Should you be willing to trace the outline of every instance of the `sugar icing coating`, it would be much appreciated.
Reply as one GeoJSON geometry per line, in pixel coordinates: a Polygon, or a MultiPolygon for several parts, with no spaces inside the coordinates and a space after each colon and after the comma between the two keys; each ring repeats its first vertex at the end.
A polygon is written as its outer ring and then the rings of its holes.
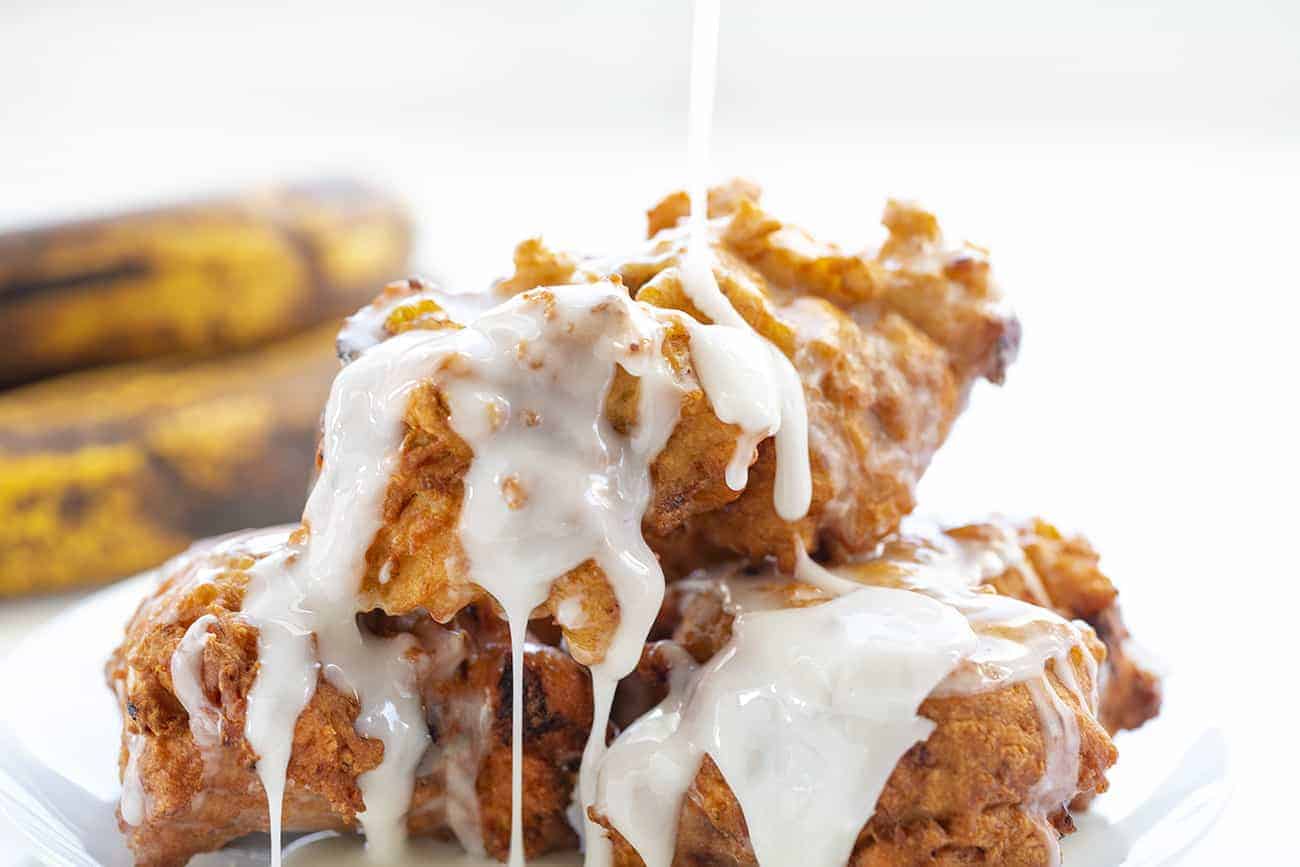
{"type": "MultiPolygon", "coordinates": [[[[617,284],[601,282],[537,290],[503,302],[457,329],[407,331],[367,347],[363,338],[377,313],[370,308],[349,328],[359,352],[335,381],[325,412],[321,473],[304,510],[303,529],[252,566],[243,614],[259,631],[259,671],[250,693],[245,736],[259,757],[257,770],[268,796],[273,842],[278,851],[279,813],[296,718],[311,699],[320,676],[360,704],[356,731],[384,743],[383,761],[358,779],[366,809],[358,817],[372,852],[385,859],[401,854],[405,814],[418,764],[430,744],[410,658],[411,636],[377,637],[360,630],[355,619],[366,551],[380,527],[383,495],[399,458],[406,404],[417,386],[434,381],[447,401],[450,425],[473,450],[458,530],[470,577],[502,605],[511,626],[513,695],[521,695],[523,633],[532,610],[546,600],[554,580],[587,561],[599,566],[619,603],[619,624],[602,661],[592,667],[597,717],[593,731],[604,732],[616,682],[633,669],[662,599],[665,579],[641,534],[641,521],[651,493],[649,468],[675,426],[685,383],[666,361],[661,347],[669,325],[690,328],[693,347],[724,341],[730,351],[693,358],[704,390],[715,406],[782,408],[788,402],[779,379],[752,376],[736,359],[767,358],[768,344],[753,332],[730,325],[697,323],[680,313],[633,302],[617,284]],[[639,379],[637,426],[624,435],[605,419],[604,401],[618,367],[639,379]]],[[[780,411],[736,411],[740,438],[756,441],[807,421],[780,411]]],[[[579,792],[585,806],[591,803],[594,767],[605,745],[594,736],[585,754],[579,792]]],[[[779,457],[778,474],[807,476],[806,446],[801,455],[779,457]]],[[[522,864],[521,797],[514,797],[512,861],[522,864]]],[[[517,796],[520,789],[521,707],[512,708],[517,796]]]]}

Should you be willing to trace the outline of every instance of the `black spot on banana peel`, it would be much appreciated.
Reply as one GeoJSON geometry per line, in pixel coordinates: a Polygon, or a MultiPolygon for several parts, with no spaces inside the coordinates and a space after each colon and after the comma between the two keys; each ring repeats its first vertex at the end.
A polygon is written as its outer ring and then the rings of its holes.
{"type": "Polygon", "coordinates": [[[244,196],[203,201],[0,235],[0,385],[31,381],[44,376],[109,363],[181,353],[213,354],[265,342],[348,313],[370,299],[376,287],[405,274],[411,243],[411,224],[399,202],[356,183],[338,181],[272,189],[244,196]]]}
{"type": "Polygon", "coordinates": [[[100,582],[153,566],[197,538],[235,529],[297,520],[312,469],[320,412],[338,364],[332,348],[339,322],[332,321],[298,336],[257,349],[209,360],[159,360],[126,364],[78,373],[0,393],[0,596],[100,582]]]}

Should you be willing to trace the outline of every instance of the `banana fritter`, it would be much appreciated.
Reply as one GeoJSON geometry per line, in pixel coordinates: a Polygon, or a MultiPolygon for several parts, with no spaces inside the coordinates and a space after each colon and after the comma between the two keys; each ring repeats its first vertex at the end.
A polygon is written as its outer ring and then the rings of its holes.
{"type": "MultiPolygon", "coordinates": [[[[802,380],[808,415],[813,497],[806,517],[788,523],[774,512],[775,445],[769,437],[752,454],[748,485],[741,491],[729,489],[724,476],[736,444],[739,429],[718,419],[693,374],[689,337],[681,326],[670,327],[663,351],[683,384],[679,422],[651,468],[653,495],[643,520],[643,532],[669,574],[680,574],[712,559],[775,557],[789,570],[799,546],[836,560],[868,551],[912,510],[914,487],[981,376],[999,383],[1018,345],[1019,325],[998,299],[981,250],[945,244],[933,216],[915,207],[891,202],[884,217],[890,238],[876,253],[849,254],[814,241],[800,229],[780,223],[760,209],[754,187],[737,182],[713,192],[712,246],[718,285],[749,324],[790,358],[802,380]]],[[[453,429],[440,390],[432,384],[416,389],[407,408],[400,464],[387,489],[383,527],[368,551],[364,586],[376,606],[395,613],[422,607],[442,621],[482,594],[473,586],[455,532],[472,452],[453,429]]],[[[671,196],[650,213],[651,240],[637,256],[615,260],[586,259],[549,250],[538,240],[524,242],[515,252],[516,271],[497,290],[545,299],[544,285],[609,279],[619,281],[639,301],[708,321],[688,300],[678,272],[686,241],[679,196],[671,196]]],[[[548,605],[582,594],[588,625],[585,635],[566,635],[581,662],[600,659],[619,611],[599,569],[589,562],[559,581],[548,605]]],[[[388,309],[379,338],[414,327],[455,328],[453,312],[424,295],[403,306],[402,297],[423,287],[412,284],[390,286],[371,309],[388,309]]],[[[616,430],[627,431],[636,421],[638,381],[619,368],[606,400],[606,415],[616,430]]]]}
{"type": "MultiPolygon", "coordinates": [[[[256,757],[244,738],[244,716],[257,662],[256,631],[239,617],[249,568],[288,529],[224,540],[184,555],[164,568],[157,591],[142,604],[106,671],[125,718],[121,763],[135,759],[146,810],[139,825],[122,824],[138,862],[147,865],[173,865],[266,826],[265,797],[252,766],[256,757]],[[196,621],[205,638],[197,670],[211,739],[203,742],[174,678],[173,655],[196,621]]],[[[1033,706],[1021,685],[989,693],[927,700],[919,711],[938,725],[935,733],[904,755],[859,840],[854,866],[920,864],[923,851],[954,865],[977,855],[990,863],[1045,864],[1041,831],[1017,804],[1043,772],[1043,743],[1033,706]]],[[[393,616],[376,611],[362,617],[374,634],[410,633],[417,636],[422,688],[433,747],[418,777],[408,822],[411,833],[452,837],[504,860],[510,836],[509,631],[488,605],[468,606],[444,626],[423,613],[393,616]]],[[[593,712],[589,677],[560,647],[554,622],[538,620],[525,652],[524,831],[530,856],[577,845],[565,816],[593,712]]],[[[1035,574],[1009,568],[989,581],[996,591],[1072,613],[1081,595],[1109,601],[1090,616],[1118,627],[1090,645],[1097,658],[1105,656],[1099,718],[1132,728],[1154,714],[1160,701],[1157,679],[1128,657],[1114,636],[1124,632],[1113,587],[1096,566],[1096,553],[1081,539],[1066,539],[1042,521],[1020,527],[1020,541],[1035,574]]],[[[355,734],[356,701],[322,679],[296,728],[285,807],[285,828],[295,830],[348,829],[363,806],[355,778],[377,765],[383,746],[355,734]]],[[[703,662],[726,645],[732,621],[715,587],[691,580],[672,584],[638,671],[620,686],[615,719],[629,722],[657,703],[665,688],[670,643],[703,662]]],[[[679,863],[746,864],[745,819],[715,767],[705,762],[682,808],[678,839],[679,863]]],[[[1081,730],[1079,794],[1102,791],[1116,752],[1104,728],[1077,706],[1081,730]]],[[[1005,531],[992,525],[973,525],[948,531],[970,541],[1005,531]]],[[[806,604],[813,588],[795,584],[790,604],[806,604]]],[[[1050,818],[1062,834],[1072,827],[1064,808],[1050,818]]],[[[1075,676],[1086,682],[1088,669],[1075,659],[1075,676]]],[[[624,844],[620,864],[638,863],[624,844]]]]}
{"type": "MultiPolygon", "coordinates": [[[[848,867],[909,867],[921,864],[953,865],[983,863],[1036,867],[1056,863],[1055,840],[1047,834],[1069,834],[1074,828],[1069,809],[1078,809],[1107,787],[1105,773],[1118,756],[1106,728],[1135,728],[1157,713],[1160,701],[1159,680],[1130,657],[1113,585],[1097,567],[1097,555],[1083,538],[1065,538],[1047,522],[1032,521],[1016,529],[996,522],[948,529],[948,535],[989,551],[1010,538],[1023,550],[1024,559],[986,578],[988,589],[1074,617],[1088,609],[1088,619],[1111,627],[1085,636],[1100,670],[1075,653],[1067,660],[1072,672],[1063,680],[1049,661],[1049,683],[1077,721],[1079,770],[1072,804],[1061,803],[1046,813],[1049,832],[1029,805],[1036,784],[1046,774],[1048,737],[1027,687],[1022,684],[966,695],[930,696],[917,711],[937,725],[933,733],[902,756],[855,845],[848,867]],[[1099,712],[1096,717],[1076,697],[1100,686],[1099,712]],[[1078,606],[1084,597],[1095,604],[1083,610],[1078,606]]],[[[629,686],[622,719],[633,720],[665,694],[675,646],[703,665],[730,641],[732,620],[721,584],[705,578],[674,583],[639,670],[640,682],[629,686]]],[[[714,762],[706,755],[681,805],[673,864],[757,865],[742,809],[714,762]]],[[[837,569],[869,583],[890,583],[891,573],[925,542],[905,536],[886,541],[880,556],[837,569]]],[[[618,867],[644,867],[641,858],[607,821],[618,867]]],[[[820,603],[825,597],[805,585],[792,583],[775,588],[794,606],[820,603]]]]}

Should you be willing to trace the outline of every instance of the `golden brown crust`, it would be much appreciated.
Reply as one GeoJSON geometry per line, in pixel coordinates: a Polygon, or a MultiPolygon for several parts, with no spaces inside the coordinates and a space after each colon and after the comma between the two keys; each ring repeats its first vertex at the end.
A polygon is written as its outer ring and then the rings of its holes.
{"type": "MultiPolygon", "coordinates": [[[[1046,767],[1046,742],[1033,699],[1024,685],[989,692],[926,699],[918,713],[937,724],[932,734],[901,757],[855,847],[849,867],[903,867],[916,864],[1009,864],[1036,867],[1052,863],[1048,834],[1072,832],[1073,824],[1065,804],[1041,820],[1025,805],[1046,767]]],[[[1127,634],[1114,601],[1114,587],[1097,568],[1097,553],[1081,538],[1066,539],[1048,523],[1036,519],[1016,528],[999,523],[965,525],[946,531],[963,542],[993,546],[1007,539],[1018,540],[1030,569],[1012,562],[984,582],[999,592],[1076,617],[1069,600],[1109,601],[1093,614],[1101,641],[1088,630],[1084,634],[1093,662],[1088,664],[1077,649],[1068,659],[1078,693],[1063,684],[1049,662],[1049,683],[1076,718],[1080,733],[1078,791],[1069,808],[1081,809],[1107,786],[1105,772],[1118,757],[1108,732],[1144,721],[1158,710],[1158,678],[1126,657],[1121,645],[1127,634]],[[1092,690],[1094,670],[1101,675],[1100,712],[1095,716],[1076,698],[1092,690]]],[[[707,661],[730,640],[732,618],[716,584],[686,581],[672,585],[651,637],[659,642],[647,646],[636,680],[620,693],[622,718],[633,719],[664,696],[671,659],[669,644],[685,649],[697,662],[707,661]]],[[[674,865],[755,865],[743,814],[717,768],[706,756],[681,808],[674,865]]],[[[796,583],[771,586],[787,605],[815,604],[823,597],[796,583]]],[[[608,825],[618,867],[641,865],[641,859],[619,833],[608,825]]],[[[889,560],[864,561],[863,576],[888,583],[889,560]]]]}
{"type": "MultiPolygon", "coordinates": [[[[238,614],[254,556],[245,552],[199,553],[182,560],[131,620],[125,640],[107,665],[108,683],[118,696],[124,722],[120,767],[125,769],[131,737],[141,738],[137,766],[147,808],[145,821],[136,828],[118,820],[138,863],[163,866],[184,864],[193,854],[218,848],[238,836],[267,829],[266,799],[255,771],[256,755],[243,737],[247,698],[257,670],[257,631],[238,614]],[[190,625],[205,615],[212,616],[200,668],[204,693],[220,715],[220,743],[207,751],[197,746],[171,677],[171,657],[190,625]]],[[[422,615],[393,619],[377,613],[367,616],[367,627],[378,633],[413,632],[420,640],[419,669],[433,742],[438,746],[462,738],[482,754],[475,785],[484,846],[502,860],[508,850],[510,797],[510,704],[509,639],[504,624],[484,608],[470,606],[447,628],[422,615]],[[453,639],[464,655],[448,669],[442,645],[453,639]],[[481,714],[490,724],[482,732],[465,727],[481,714]],[[472,706],[472,714],[456,713],[460,706],[472,706]]],[[[530,856],[577,844],[564,816],[592,714],[589,678],[570,656],[544,644],[526,647],[524,676],[526,832],[530,856]]],[[[284,819],[286,830],[349,829],[364,805],[355,779],[381,762],[383,744],[360,737],[353,728],[359,705],[322,678],[296,725],[288,774],[284,819]]],[[[411,833],[448,836],[444,780],[440,767],[418,779],[408,822],[411,833]]]]}
{"type": "MultiPolygon", "coordinates": [[[[446,622],[472,601],[488,603],[490,598],[470,580],[470,568],[456,533],[464,491],[463,480],[473,457],[472,450],[451,426],[447,404],[436,385],[429,382],[415,389],[404,413],[405,431],[397,467],[386,490],[382,526],[369,548],[362,591],[369,604],[395,614],[423,609],[440,622],[446,622]]],[[[650,467],[655,486],[646,526],[673,528],[694,514],[737,498],[740,494],[727,487],[723,475],[735,438],[734,428],[718,420],[694,380],[684,379],[680,418],[665,448],[650,467]]],[[[618,622],[619,609],[601,569],[588,561],[555,580],[548,601],[537,614],[554,614],[562,598],[580,596],[588,617],[583,628],[565,632],[571,654],[582,663],[600,661],[618,622]]],[[[627,375],[615,378],[606,401],[606,414],[614,428],[628,431],[636,420],[638,381],[627,375]]],[[[664,355],[675,370],[689,371],[689,347],[683,327],[671,325],[663,343],[664,355]]],[[[550,304],[550,296],[542,289],[528,294],[526,304],[550,304]]],[[[390,287],[383,298],[390,300],[403,294],[401,287],[390,287]]],[[[441,317],[433,317],[434,327],[445,327],[441,317]]],[[[399,306],[389,320],[403,309],[399,306]]]]}
{"type": "Polygon", "coordinates": [[[464,478],[473,457],[471,449],[450,426],[447,406],[439,391],[431,383],[418,386],[409,402],[404,420],[406,429],[397,466],[386,491],[382,524],[367,552],[367,568],[361,591],[376,606],[396,614],[424,608],[439,622],[448,622],[456,612],[482,595],[468,580],[464,559],[457,533],[464,478]],[[381,583],[379,575],[386,568],[392,576],[381,583]]]}
{"type": "MultiPolygon", "coordinates": [[[[786,523],[772,509],[775,457],[771,439],[754,449],[747,489],[733,492],[723,478],[738,432],[717,418],[694,376],[688,330],[678,321],[670,323],[662,351],[684,386],[679,423],[650,468],[655,487],[642,529],[672,578],[714,561],[775,559],[788,570],[800,544],[824,560],[850,561],[889,536],[913,506],[913,488],[980,376],[999,380],[1014,351],[1018,326],[998,305],[982,252],[945,247],[932,214],[892,202],[884,217],[891,238],[873,254],[846,254],[768,216],[757,206],[757,188],[736,183],[711,194],[710,213],[718,218],[715,274],[724,293],[749,324],[790,358],[804,383],[810,426],[814,500],[806,518],[786,523]]],[[[473,788],[486,849],[501,858],[509,847],[510,793],[508,636],[495,603],[473,582],[456,533],[472,451],[451,426],[446,400],[432,381],[414,390],[405,411],[400,461],[385,494],[382,526],[368,549],[363,587],[367,628],[379,633],[410,632],[420,639],[419,667],[434,743],[470,740],[483,746],[473,788]],[[489,708],[487,729],[472,732],[454,708],[470,700],[489,708]],[[438,648],[452,634],[466,654],[452,669],[440,664],[438,648]]],[[[170,864],[266,824],[265,801],[252,767],[256,757],[242,737],[246,698],[256,672],[256,631],[237,614],[252,555],[240,555],[203,581],[170,580],[138,613],[108,671],[128,718],[123,738],[145,737],[137,759],[149,806],[146,823],[127,832],[141,863],[170,864]],[[205,614],[213,617],[202,666],[205,692],[222,713],[222,741],[215,761],[197,748],[170,679],[170,657],[189,625],[205,614]]],[[[919,711],[937,724],[931,737],[903,755],[858,841],[851,864],[878,867],[919,863],[1045,864],[1048,840],[1024,802],[1046,767],[1046,746],[1029,688],[1019,684],[993,692],[926,700],[919,711]]],[[[577,844],[564,817],[591,714],[590,682],[579,664],[601,660],[621,612],[601,569],[587,561],[556,580],[539,618],[580,602],[582,628],[539,624],[533,635],[564,647],[530,644],[525,657],[525,837],[529,855],[577,844]]],[[[286,807],[287,828],[351,827],[362,806],[356,776],[379,763],[383,746],[355,735],[356,702],[322,682],[295,730],[286,807]]],[[[609,278],[643,302],[708,322],[683,291],[676,267],[683,253],[683,200],[675,195],[650,212],[651,249],[639,258],[601,263],[555,253],[534,239],[516,250],[516,272],[498,291],[529,294],[524,303],[549,303],[548,283],[609,278]]],[[[1126,632],[1092,549],[1041,524],[1024,527],[1021,540],[1036,577],[1009,568],[988,582],[997,590],[1086,619],[1122,654],[1126,632]]],[[[657,700],[673,653],[708,659],[730,638],[731,617],[716,597],[673,584],[637,674],[621,688],[614,719],[627,722],[657,700]]],[[[715,765],[707,757],[685,800],[678,828],[677,864],[753,864],[744,815],[715,765]]],[[[1047,680],[1079,722],[1080,796],[1101,791],[1116,752],[1105,730],[1052,670],[1047,680]]],[[[1110,662],[1100,718],[1120,726],[1154,712],[1158,683],[1133,662],[1126,670],[1110,662]]],[[[435,773],[418,779],[409,824],[414,833],[447,835],[446,785],[435,773]]],[[[422,297],[385,315],[385,332],[459,327],[438,303],[422,297]]],[[[619,369],[605,398],[605,414],[616,431],[635,426],[639,381],[619,369]]],[[[1085,695],[1096,666],[1077,651],[1065,662],[1085,695]]],[[[816,603],[805,585],[790,585],[789,605],[816,603]]],[[[1062,834],[1072,827],[1064,804],[1047,819],[1062,834]]],[[[640,863],[615,831],[617,864],[640,863]]],[[[385,304],[414,293],[418,284],[387,288],[385,304]]],[[[976,540],[993,531],[974,526],[952,531],[976,540]]],[[[1102,660],[1102,645],[1090,636],[1085,651],[1102,660]]]]}
{"type": "MultiPolygon", "coordinates": [[[[170,865],[266,826],[265,800],[252,765],[256,757],[242,737],[246,700],[256,669],[256,631],[239,616],[248,571],[259,554],[255,546],[224,546],[183,557],[171,566],[155,594],[142,603],[107,671],[123,707],[124,725],[123,765],[130,736],[143,735],[138,768],[150,808],[147,821],[137,828],[122,826],[140,864],[170,865]],[[171,657],[187,628],[205,614],[213,617],[201,667],[204,693],[221,714],[221,744],[204,762],[171,679],[171,657]]],[[[1022,806],[1027,792],[1044,773],[1044,745],[1034,704],[1023,685],[975,695],[926,699],[919,712],[937,724],[932,735],[901,758],[856,846],[854,867],[888,867],[914,863],[926,852],[940,865],[979,857],[987,863],[1044,864],[1044,832],[1022,806]]],[[[510,798],[508,629],[489,604],[471,604],[443,627],[421,613],[395,617],[373,611],[364,622],[375,634],[413,633],[429,658],[418,666],[434,744],[468,743],[482,748],[475,788],[485,847],[502,860],[508,850],[510,798]],[[464,702],[478,702],[489,725],[480,731],[465,727],[464,702]],[[447,642],[464,656],[447,656],[447,642]]],[[[524,681],[525,755],[525,833],[530,856],[577,844],[564,816],[592,713],[589,677],[570,655],[540,642],[526,647],[524,681]]],[[[296,728],[286,804],[287,829],[353,828],[361,801],[355,777],[379,762],[383,746],[355,734],[356,703],[323,681],[296,728]]],[[[686,580],[671,585],[637,672],[621,685],[614,717],[626,725],[662,698],[676,647],[705,662],[729,641],[732,621],[717,585],[686,580]]],[[[678,852],[680,864],[751,864],[744,816],[712,763],[703,766],[682,810],[678,852]]],[[[1096,557],[1081,539],[1053,548],[1059,534],[1040,521],[1019,528],[1024,550],[1038,550],[1034,572],[1057,570],[1057,581],[1037,583],[1014,566],[988,580],[999,592],[1042,603],[1043,586],[1053,586],[1066,599],[1099,584],[1095,570],[1065,568],[1096,557]]],[[[1085,796],[1102,790],[1116,752],[1105,731],[1053,674],[1050,683],[1078,719],[1081,736],[1078,791],[1085,796]]],[[[436,773],[419,778],[408,824],[413,833],[448,836],[443,779],[436,773]]],[[[1133,680],[1113,673],[1102,692],[1100,717],[1131,721],[1152,710],[1148,703],[1132,703],[1133,680]]],[[[806,585],[790,582],[778,588],[788,606],[815,604],[824,597],[806,585]]],[[[950,531],[967,542],[1004,538],[1008,529],[999,525],[970,525],[950,531]]],[[[1126,633],[1113,605],[1099,612],[1103,638],[1126,633]]],[[[1091,669],[1076,652],[1069,662],[1083,695],[1091,688],[1091,669]]],[[[615,836],[618,864],[636,864],[635,853],[615,836]]],[[[557,631],[538,621],[533,634],[556,643],[557,631]]],[[[1061,834],[1071,829],[1065,809],[1050,817],[1061,834]]],[[[1088,648],[1098,662],[1105,656],[1099,642],[1090,638],[1088,648]]],[[[568,585],[566,593],[591,589],[568,585]]]]}
{"type": "Polygon", "coordinates": [[[494,288],[502,296],[516,295],[531,288],[562,285],[574,282],[577,264],[575,259],[571,256],[550,250],[540,238],[534,237],[521,242],[516,246],[513,258],[514,272],[509,278],[499,281],[494,288]]]}
{"type": "MultiPolygon", "coordinates": [[[[904,754],[881,795],[875,814],[860,834],[848,867],[907,867],[918,864],[1011,864],[1038,867],[1052,863],[1044,827],[1020,805],[1045,768],[1045,751],[1033,703],[1022,686],[991,693],[958,698],[927,700],[919,712],[937,724],[933,735],[904,754]]],[[[756,865],[743,812],[714,762],[706,755],[685,797],[679,819],[673,865],[756,865]]],[[[1115,751],[1108,738],[1085,712],[1079,714],[1084,725],[1079,787],[1090,792],[1105,786],[1103,770],[1115,761],[1115,751]]],[[[643,867],[643,862],[616,830],[611,829],[617,867],[643,867]]],[[[1053,830],[1064,834],[1073,829],[1064,810],[1055,815],[1053,830]]],[[[1054,682],[1063,699],[1071,692],[1054,682]]]]}
{"type": "Polygon", "coordinates": [[[907,825],[881,829],[860,843],[854,852],[849,867],[912,867],[917,864],[938,867],[960,867],[971,864],[1000,865],[1004,867],[1038,867],[1053,863],[1047,830],[1014,805],[996,805],[977,813],[970,813],[948,819],[923,818],[907,825]]]}
{"type": "MultiPolygon", "coordinates": [[[[685,796],[678,821],[678,840],[673,865],[712,865],[731,864],[758,867],[749,839],[748,827],[742,811],[713,760],[707,754],[702,760],[700,769],[685,796]]],[[[624,863],[620,858],[615,864],[624,863]]]]}
{"type": "Polygon", "coordinates": [[[968,244],[953,246],[946,244],[934,215],[913,204],[890,200],[881,219],[890,235],[878,251],[849,254],[830,244],[818,242],[802,229],[777,221],[758,206],[756,198],[739,196],[724,236],[729,247],[773,283],[794,292],[818,295],[846,309],[860,308],[895,313],[908,319],[952,355],[955,362],[969,373],[1000,382],[1018,347],[1019,329],[1016,321],[998,308],[998,298],[991,284],[986,251],[968,244]]]}
{"type": "MultiPolygon", "coordinates": [[[[932,214],[891,201],[884,218],[891,238],[875,253],[847,254],[762,211],[756,184],[735,181],[710,191],[710,216],[724,220],[713,239],[714,271],[723,292],[749,325],[788,355],[803,378],[809,413],[815,496],[807,518],[789,525],[777,517],[771,504],[773,463],[760,448],[747,489],[735,500],[704,512],[673,529],[647,521],[655,546],[712,546],[754,558],[775,554],[788,569],[792,564],[796,540],[835,559],[867,551],[913,508],[912,489],[963,406],[970,387],[981,376],[999,382],[1018,345],[1019,325],[1002,306],[989,278],[986,256],[974,247],[945,245],[932,214]],[[689,543],[675,543],[673,532],[691,537],[689,543]]],[[[642,255],[615,261],[578,261],[574,274],[615,277],[642,302],[684,312],[707,323],[683,291],[677,268],[685,249],[684,221],[690,208],[684,195],[676,192],[650,211],[651,245],[642,255]]],[[[549,254],[572,266],[574,260],[536,243],[529,248],[530,262],[549,254]]],[[[524,289],[529,282],[517,272],[511,286],[524,289]]]]}
{"type": "MultiPolygon", "coordinates": [[[[748,486],[733,492],[724,480],[739,431],[715,416],[693,373],[689,335],[681,323],[670,323],[662,351],[683,384],[679,423],[650,469],[655,488],[642,524],[646,537],[672,575],[698,564],[697,556],[739,555],[756,561],[773,555],[789,569],[799,546],[837,560],[868,551],[912,510],[915,485],[956,418],[975,378],[999,377],[1016,344],[1016,321],[999,307],[985,268],[970,264],[973,253],[946,248],[932,215],[893,203],[885,214],[892,238],[875,256],[845,254],[760,211],[755,185],[735,182],[710,194],[713,213],[729,220],[714,240],[715,274],[725,295],[749,324],[790,358],[803,381],[809,424],[813,495],[807,516],[788,523],[774,512],[776,464],[772,439],[761,443],[752,456],[748,486]]],[[[424,608],[441,622],[482,594],[469,582],[467,565],[454,533],[471,451],[452,429],[436,386],[418,388],[408,408],[400,468],[388,488],[384,527],[369,550],[365,589],[378,605],[394,613],[424,608]]],[[[638,301],[709,322],[684,292],[677,267],[685,251],[682,198],[674,195],[650,213],[651,226],[663,228],[644,255],[617,261],[586,260],[551,250],[534,238],[517,248],[515,273],[496,287],[503,293],[529,293],[526,303],[546,303],[548,284],[608,278],[625,285],[638,301]]],[[[619,369],[606,400],[606,415],[617,431],[635,424],[637,380],[619,369]]],[[[593,630],[584,638],[568,637],[579,653],[600,659],[609,630],[593,630]]],[[[407,316],[395,311],[400,327],[448,327],[441,310],[407,316]]],[[[386,290],[387,302],[402,293],[399,287],[386,290]]]]}
{"type": "MultiPolygon", "coordinates": [[[[860,834],[849,867],[898,867],[926,863],[1008,863],[1039,867],[1051,863],[1043,825],[1024,804],[1046,768],[1047,747],[1036,708],[1026,686],[1018,685],[992,692],[925,700],[918,712],[935,723],[933,734],[903,755],[882,792],[873,815],[860,834]]],[[[756,865],[741,807],[712,761],[706,756],[686,795],[679,816],[674,864],[756,865]]],[[[1054,675],[1049,678],[1058,695],[1075,714],[1080,730],[1078,792],[1091,794],[1106,789],[1105,772],[1118,755],[1107,733],[1054,675]]],[[[618,832],[607,825],[614,846],[616,867],[643,867],[643,863],[618,832]]],[[[1090,689],[1090,667],[1077,657],[1070,662],[1083,690],[1090,689]]],[[[1074,830],[1064,806],[1051,817],[1055,831],[1064,834],[1074,830]]]]}
{"type": "Polygon", "coordinates": [[[1110,733],[1137,728],[1158,714],[1162,699],[1160,676],[1134,655],[1134,646],[1120,610],[1117,589],[1099,567],[1100,557],[1087,540],[1080,536],[1068,537],[1043,519],[1034,519],[1020,529],[1020,541],[1035,572],[1040,576],[1051,607],[1063,616],[1080,619],[1092,626],[1107,648],[1107,658],[1102,678],[1100,719],[1110,733]]]}

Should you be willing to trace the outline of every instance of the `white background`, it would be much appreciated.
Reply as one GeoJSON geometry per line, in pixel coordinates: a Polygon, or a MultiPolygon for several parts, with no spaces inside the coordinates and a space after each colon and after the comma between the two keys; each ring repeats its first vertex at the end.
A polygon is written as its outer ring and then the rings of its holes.
{"type": "MultiPolygon", "coordinates": [[[[1089,534],[1102,550],[1136,632],[1171,668],[1170,690],[1196,694],[1229,734],[1235,793],[1224,819],[1189,863],[1291,864],[1290,797],[1300,771],[1292,741],[1299,531],[1296,395],[1300,219],[1300,5],[1292,2],[1059,4],[1038,2],[858,3],[725,0],[713,173],[760,179],[775,211],[852,246],[873,238],[885,195],[917,197],[937,210],[951,233],[991,247],[996,271],[1026,325],[1023,352],[1004,389],[982,388],[923,487],[923,507],[949,514],[1038,513],[1089,534]]],[[[408,198],[422,222],[421,264],[458,282],[479,283],[507,269],[512,243],[542,230],[558,244],[610,250],[641,234],[641,210],[683,180],[688,20],[687,1],[562,3],[161,3],[0,2],[0,225],[22,223],[257,181],[346,172],[381,181],[408,198]]],[[[0,649],[64,602],[0,603],[0,649]]]]}

